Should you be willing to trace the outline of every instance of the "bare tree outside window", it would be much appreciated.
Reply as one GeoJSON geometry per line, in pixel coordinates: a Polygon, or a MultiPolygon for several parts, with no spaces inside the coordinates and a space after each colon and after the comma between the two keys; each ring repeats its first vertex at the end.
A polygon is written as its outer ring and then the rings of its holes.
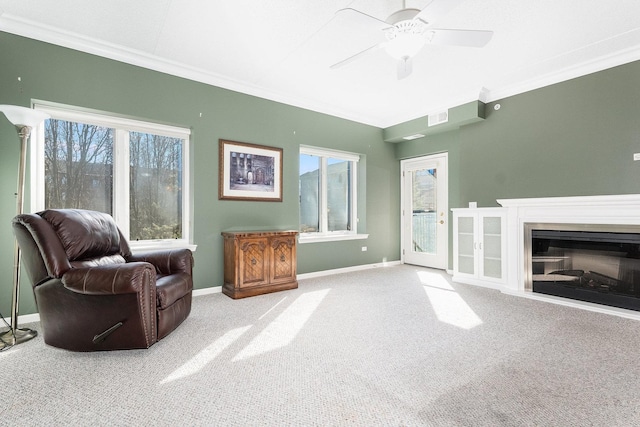
{"type": "Polygon", "coordinates": [[[125,237],[131,242],[132,248],[177,248],[192,244],[191,231],[185,224],[190,215],[189,184],[189,129],[113,115],[96,111],[83,111],[75,107],[51,106],[44,102],[33,107],[48,113],[52,117],[44,122],[44,132],[36,132],[31,142],[35,156],[33,164],[35,179],[30,182],[34,210],[53,209],[86,209],[107,213],[113,216],[125,237]]]}
{"type": "Polygon", "coordinates": [[[50,208],[77,208],[90,209],[112,214],[113,129],[99,126],[60,120],[50,119],[45,122],[45,207],[50,208]]]}
{"type": "MultiPolygon", "coordinates": [[[[69,121],[49,119],[45,125],[45,208],[77,208],[94,210],[113,214],[113,169],[114,129],[93,125],[69,121]]],[[[130,131],[129,140],[130,168],[129,173],[130,187],[129,196],[130,240],[182,239],[182,139],[130,131]]]]}
{"type": "Polygon", "coordinates": [[[182,238],[182,139],[137,132],[129,132],[130,154],[130,239],[135,240],[172,239],[182,238]]]}

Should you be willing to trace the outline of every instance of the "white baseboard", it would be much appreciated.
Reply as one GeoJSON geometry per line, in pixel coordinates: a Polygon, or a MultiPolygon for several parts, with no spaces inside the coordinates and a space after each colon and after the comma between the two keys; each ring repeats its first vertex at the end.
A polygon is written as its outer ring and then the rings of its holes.
{"type": "MultiPolygon", "coordinates": [[[[193,296],[200,296],[204,295],[217,293],[221,293],[223,287],[219,286],[214,287],[210,287],[201,289],[195,289],[193,292],[193,296]]],[[[34,314],[20,315],[18,317],[18,325],[29,323],[38,322],[40,321],[39,313],[32,313],[34,314]]],[[[10,318],[3,319],[8,323],[10,323],[10,318]]],[[[1,329],[3,325],[0,325],[0,329],[1,329]]]]}
{"type": "Polygon", "coordinates": [[[194,297],[206,295],[210,294],[221,293],[222,291],[222,286],[213,286],[215,287],[210,287],[198,289],[194,289],[192,294],[194,297]]]}
{"type": "Polygon", "coordinates": [[[516,296],[560,305],[584,310],[616,316],[634,320],[640,321],[640,312],[594,303],[587,302],[566,298],[527,291],[528,292],[516,291],[510,290],[502,290],[502,292],[508,295],[516,296]]]}
{"type": "Polygon", "coordinates": [[[341,268],[314,272],[301,274],[297,275],[298,280],[326,276],[336,274],[365,270],[374,268],[387,267],[401,264],[401,261],[392,261],[390,262],[386,262],[370,264],[341,268]]]}
{"type": "MultiPolygon", "coordinates": [[[[300,274],[297,276],[298,280],[331,275],[336,274],[365,270],[375,268],[387,267],[401,264],[401,261],[392,261],[390,262],[386,262],[370,264],[334,269],[315,272],[300,274]]],[[[193,290],[193,296],[195,297],[223,292],[222,291],[222,286],[213,286],[210,287],[193,290]]],[[[19,325],[27,323],[38,322],[40,319],[38,312],[33,314],[21,315],[18,318],[18,323],[19,325]]],[[[9,323],[11,318],[4,319],[9,323]]]]}
{"type": "MultiPolygon", "coordinates": [[[[19,315],[18,318],[18,325],[21,325],[27,323],[39,322],[40,320],[39,313],[32,313],[34,314],[19,315]]],[[[10,324],[10,318],[6,318],[3,320],[10,324]]],[[[0,325],[0,327],[4,326],[5,325],[0,325]]]]}

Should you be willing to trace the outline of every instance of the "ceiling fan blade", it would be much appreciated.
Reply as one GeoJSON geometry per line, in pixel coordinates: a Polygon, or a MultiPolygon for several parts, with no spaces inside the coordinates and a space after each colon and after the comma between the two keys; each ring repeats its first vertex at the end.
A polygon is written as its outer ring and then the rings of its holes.
{"type": "Polygon", "coordinates": [[[477,30],[438,29],[432,29],[427,32],[428,43],[439,45],[446,45],[472,47],[483,47],[490,41],[493,35],[493,31],[477,30]]]}
{"type": "Polygon", "coordinates": [[[381,45],[378,43],[345,59],[334,64],[329,67],[332,69],[337,69],[349,64],[349,63],[353,62],[371,52],[377,50],[381,45]]]}
{"type": "Polygon", "coordinates": [[[384,34],[383,30],[390,27],[388,23],[354,9],[347,8],[336,11],[330,23],[334,29],[345,29],[349,31],[335,32],[331,38],[333,43],[338,45],[333,47],[335,52],[334,61],[340,58],[347,58],[337,62],[330,66],[331,69],[335,69],[340,68],[376,50],[384,40],[384,34]],[[352,52],[357,52],[349,57],[345,57],[352,52]]]}
{"type": "Polygon", "coordinates": [[[377,28],[382,29],[390,27],[390,25],[386,22],[377,18],[354,9],[350,8],[345,8],[337,11],[334,15],[334,19],[340,19],[344,18],[352,21],[357,20],[359,24],[368,24],[377,28]]]}
{"type": "Polygon", "coordinates": [[[405,57],[398,60],[397,65],[397,76],[398,80],[404,79],[409,76],[412,72],[412,57],[405,57]]]}
{"type": "Polygon", "coordinates": [[[414,19],[419,19],[423,21],[428,25],[432,24],[447,14],[466,0],[433,0],[423,9],[422,9],[414,19]]]}

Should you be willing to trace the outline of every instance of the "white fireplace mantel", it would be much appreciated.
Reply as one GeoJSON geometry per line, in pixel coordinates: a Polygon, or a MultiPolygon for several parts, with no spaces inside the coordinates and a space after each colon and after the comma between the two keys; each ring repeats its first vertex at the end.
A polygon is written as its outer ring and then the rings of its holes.
{"type": "Polygon", "coordinates": [[[535,221],[548,218],[555,218],[561,222],[590,223],[599,224],[640,223],[640,193],[630,195],[583,196],[563,197],[515,199],[500,199],[496,201],[504,207],[508,208],[510,213],[517,213],[517,219],[531,218],[535,221]]]}
{"type": "Polygon", "coordinates": [[[507,284],[503,287],[503,292],[601,312],[619,315],[640,320],[640,313],[594,304],[537,294],[525,290],[525,224],[532,223],[582,224],[605,225],[615,224],[634,225],[640,225],[640,194],[623,195],[583,196],[509,199],[500,199],[496,201],[507,210],[507,253],[510,254],[508,261],[507,284]]]}

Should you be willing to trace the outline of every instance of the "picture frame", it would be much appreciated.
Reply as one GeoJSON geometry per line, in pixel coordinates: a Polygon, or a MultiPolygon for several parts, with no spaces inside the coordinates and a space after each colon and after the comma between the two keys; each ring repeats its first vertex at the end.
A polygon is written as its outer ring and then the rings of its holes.
{"type": "Polygon", "coordinates": [[[282,172],[283,148],[219,139],[219,200],[271,201],[282,202],[282,172]]]}

